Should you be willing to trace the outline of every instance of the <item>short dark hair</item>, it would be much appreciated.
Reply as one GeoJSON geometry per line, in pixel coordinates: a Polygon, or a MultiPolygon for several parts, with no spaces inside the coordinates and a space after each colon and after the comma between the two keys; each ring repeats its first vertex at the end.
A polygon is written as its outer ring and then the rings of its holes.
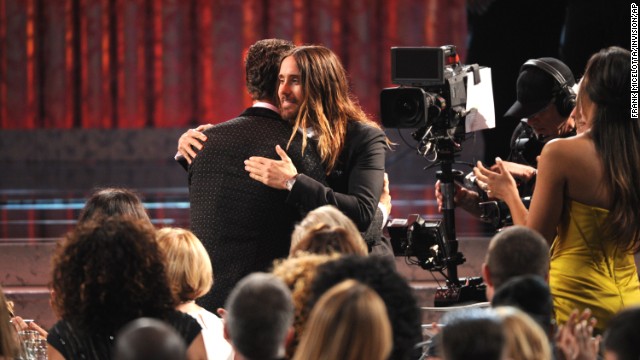
{"type": "Polygon", "coordinates": [[[249,47],[245,61],[246,81],[247,88],[253,100],[276,100],[277,82],[281,60],[284,54],[295,47],[293,43],[289,41],[278,39],[264,39],[258,41],[249,47]]]}
{"type": "Polygon", "coordinates": [[[640,307],[634,307],[623,310],[614,316],[607,324],[608,327],[604,335],[604,348],[608,351],[615,353],[618,360],[636,360],[640,358],[640,348],[638,345],[640,342],[640,315],[640,307]]]}
{"type": "Polygon", "coordinates": [[[522,226],[511,226],[495,235],[490,242],[486,257],[485,262],[489,269],[492,284],[497,289],[510,278],[521,275],[538,275],[546,280],[549,269],[549,247],[545,239],[539,233],[532,229],[522,226]]]}
{"type": "Polygon", "coordinates": [[[275,359],[281,346],[284,350],[284,341],[288,331],[293,322],[294,308],[290,291],[281,279],[272,274],[264,273],[252,273],[244,278],[234,287],[225,304],[227,312],[226,319],[226,327],[236,350],[245,358],[252,359],[275,359]]]}
{"type": "Polygon", "coordinates": [[[472,309],[463,310],[447,313],[442,321],[445,325],[442,330],[439,337],[441,353],[440,356],[448,360],[460,360],[473,359],[496,360],[501,359],[505,342],[505,338],[502,327],[502,322],[495,312],[491,309],[487,309],[471,308],[472,309]]]}
{"type": "Polygon", "coordinates": [[[368,286],[378,293],[385,304],[388,316],[391,323],[393,335],[393,349],[389,359],[399,360],[413,358],[416,344],[422,340],[421,319],[421,314],[411,289],[406,280],[395,271],[393,264],[385,258],[377,256],[361,257],[363,256],[349,255],[320,265],[312,285],[310,301],[308,307],[312,308],[321,296],[329,289],[335,285],[347,279],[352,279],[368,286]]]}
{"type": "Polygon", "coordinates": [[[157,319],[143,317],[135,320],[126,325],[118,334],[115,346],[114,355],[114,360],[141,360],[145,359],[166,360],[186,360],[187,356],[187,347],[183,339],[177,331],[167,323],[157,319]]]}
{"type": "Polygon", "coordinates": [[[548,336],[553,336],[553,302],[549,286],[539,275],[525,275],[511,278],[499,287],[496,291],[491,301],[492,307],[503,306],[512,306],[523,311],[538,323],[548,336]]]}
{"type": "Polygon", "coordinates": [[[78,222],[81,223],[98,218],[114,216],[129,216],[151,222],[138,195],[132,190],[121,188],[105,188],[96,190],[89,198],[85,204],[79,216],[78,222]]]}

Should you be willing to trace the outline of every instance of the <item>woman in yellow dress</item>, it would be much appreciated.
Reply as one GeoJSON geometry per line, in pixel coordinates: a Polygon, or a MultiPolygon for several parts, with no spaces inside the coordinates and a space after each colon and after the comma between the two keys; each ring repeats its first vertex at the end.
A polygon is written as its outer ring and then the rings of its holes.
{"type": "Polygon", "coordinates": [[[540,232],[551,243],[549,283],[552,291],[557,322],[565,323],[572,310],[589,308],[597,320],[596,331],[602,331],[611,317],[625,307],[640,304],[640,293],[637,270],[633,255],[640,247],[640,127],[639,120],[630,116],[630,75],[630,51],[616,47],[611,47],[594,54],[589,61],[580,88],[575,114],[577,121],[590,129],[574,137],[554,140],[544,147],[539,160],[537,181],[529,212],[524,206],[518,196],[513,177],[505,169],[498,158],[499,171],[493,173],[479,163],[475,171],[479,180],[486,183],[491,195],[505,201],[509,207],[515,224],[525,225],[540,232]]]}

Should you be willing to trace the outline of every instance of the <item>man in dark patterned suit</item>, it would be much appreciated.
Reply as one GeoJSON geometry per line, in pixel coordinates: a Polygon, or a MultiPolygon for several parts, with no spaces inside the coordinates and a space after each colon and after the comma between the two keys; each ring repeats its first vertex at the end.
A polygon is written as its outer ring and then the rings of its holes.
{"type": "MultiPolygon", "coordinates": [[[[203,242],[212,260],[215,281],[212,291],[201,299],[201,305],[211,311],[223,306],[226,298],[236,283],[250,272],[269,270],[274,259],[288,256],[290,236],[295,224],[303,215],[300,210],[286,203],[288,191],[268,187],[251,179],[244,170],[244,161],[254,155],[272,158],[277,156],[275,145],[286,148],[293,127],[281,118],[276,105],[276,83],[282,54],[295,46],[285,40],[269,39],[259,41],[250,47],[245,61],[247,87],[253,99],[253,106],[247,109],[238,117],[212,127],[203,132],[206,139],[196,157],[190,158],[189,175],[189,187],[191,207],[191,229],[203,242]]],[[[302,155],[301,135],[295,138],[289,146],[291,161],[307,175],[325,184],[325,170],[314,148],[309,146],[302,155]]]]}

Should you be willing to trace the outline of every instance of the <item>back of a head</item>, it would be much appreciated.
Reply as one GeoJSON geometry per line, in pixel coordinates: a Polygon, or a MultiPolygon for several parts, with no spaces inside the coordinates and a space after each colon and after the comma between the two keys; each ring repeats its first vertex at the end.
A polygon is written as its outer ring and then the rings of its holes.
{"type": "Polygon", "coordinates": [[[510,278],[521,275],[537,275],[545,279],[548,277],[549,260],[549,247],[545,239],[538,233],[534,230],[521,226],[512,226],[501,231],[492,238],[486,255],[485,264],[488,266],[492,284],[497,289],[510,278]]]}
{"type": "Polygon", "coordinates": [[[497,289],[491,301],[492,307],[505,306],[511,306],[519,309],[524,312],[537,322],[542,329],[546,332],[548,337],[552,338],[554,330],[553,321],[553,301],[548,284],[540,277],[536,275],[524,275],[511,278],[497,289]]]}
{"type": "Polygon", "coordinates": [[[463,360],[472,359],[495,360],[501,360],[504,352],[505,338],[503,332],[501,320],[492,309],[485,309],[473,308],[466,310],[462,310],[448,313],[443,317],[442,321],[445,325],[440,333],[439,346],[442,352],[442,358],[445,360],[463,360]]]}
{"type": "Polygon", "coordinates": [[[213,284],[213,272],[210,258],[206,250],[200,240],[189,230],[178,228],[163,228],[157,231],[157,241],[165,257],[167,274],[172,292],[178,302],[184,302],[197,299],[209,292],[213,284]]]}
{"type": "Polygon", "coordinates": [[[264,39],[258,41],[249,47],[245,61],[246,81],[247,88],[253,100],[276,100],[277,81],[281,59],[286,52],[294,48],[294,44],[289,41],[278,39],[264,39]]]}
{"type": "Polygon", "coordinates": [[[90,221],[80,224],[65,236],[56,249],[52,259],[53,271],[53,289],[57,295],[53,298],[53,304],[58,316],[72,324],[79,331],[92,331],[99,329],[107,333],[117,331],[120,327],[134,319],[143,316],[162,318],[171,311],[175,305],[166,277],[164,258],[155,239],[155,228],[146,221],[120,217],[109,217],[98,222],[90,221]]]}
{"type": "Polygon", "coordinates": [[[385,304],[388,316],[391,323],[393,334],[393,350],[389,359],[399,360],[412,358],[415,354],[414,345],[421,341],[422,334],[419,309],[411,288],[403,277],[396,272],[392,264],[387,260],[381,257],[344,256],[336,260],[325,263],[318,268],[316,276],[312,286],[312,294],[308,305],[312,307],[320,297],[333,286],[347,279],[353,279],[373,289],[381,298],[385,304]]]}
{"type": "Polygon", "coordinates": [[[608,359],[623,360],[635,360],[640,359],[640,327],[640,307],[632,307],[624,310],[617,314],[609,321],[607,330],[605,331],[604,340],[605,355],[613,355],[616,357],[604,357],[608,359]]]}
{"type": "Polygon", "coordinates": [[[354,234],[339,226],[331,226],[324,224],[318,224],[314,227],[307,229],[306,233],[296,244],[292,243],[290,251],[290,256],[294,256],[300,252],[316,254],[324,254],[328,255],[333,254],[358,255],[364,256],[368,254],[368,250],[366,244],[359,233],[354,234]]]}
{"type": "Polygon", "coordinates": [[[119,188],[105,188],[94,192],[87,201],[80,214],[78,222],[81,223],[91,220],[95,220],[101,218],[115,216],[129,216],[133,218],[145,220],[151,222],[138,195],[129,189],[119,188]]]}
{"type": "Polygon", "coordinates": [[[368,287],[354,280],[346,280],[326,291],[316,303],[311,313],[307,329],[303,335],[293,360],[343,359],[348,360],[366,359],[371,360],[386,360],[392,350],[392,339],[391,328],[384,303],[377,293],[368,287]]]}
{"type": "Polygon", "coordinates": [[[290,255],[295,254],[295,251],[305,249],[297,249],[301,246],[297,245],[305,238],[309,238],[309,234],[318,230],[324,225],[329,228],[340,228],[344,230],[345,235],[349,241],[349,246],[353,248],[350,252],[346,253],[366,255],[368,251],[366,244],[361,234],[358,230],[353,221],[332,205],[326,205],[315,209],[308,213],[300,223],[296,225],[291,237],[291,250],[290,255]]]}
{"type": "Polygon", "coordinates": [[[244,357],[250,359],[272,359],[284,356],[284,342],[287,334],[293,322],[294,309],[290,291],[283,282],[272,274],[262,273],[254,273],[245,277],[234,287],[225,304],[227,312],[225,319],[225,326],[230,337],[234,348],[244,357]]]}
{"type": "Polygon", "coordinates": [[[159,360],[186,360],[187,356],[187,348],[185,343],[176,330],[164,322],[151,318],[140,318],[133,321],[127,325],[118,333],[115,346],[114,360],[146,360],[150,359],[159,360]]]}
{"type": "Polygon", "coordinates": [[[497,314],[502,320],[502,324],[505,337],[505,356],[510,359],[529,360],[550,360],[552,356],[551,349],[548,336],[544,332],[542,328],[530,317],[525,313],[513,307],[507,306],[502,306],[495,309],[497,314]]]}

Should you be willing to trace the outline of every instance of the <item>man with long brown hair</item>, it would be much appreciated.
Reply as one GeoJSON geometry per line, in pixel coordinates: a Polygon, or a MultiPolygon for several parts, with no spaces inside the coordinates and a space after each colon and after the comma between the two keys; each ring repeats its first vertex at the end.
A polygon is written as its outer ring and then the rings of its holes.
{"type": "Polygon", "coordinates": [[[383,187],[385,154],[387,139],[378,125],[367,117],[350,93],[346,72],[335,54],[324,46],[299,46],[290,51],[282,61],[278,78],[278,94],[283,118],[294,125],[288,147],[297,134],[303,133],[303,152],[316,147],[326,170],[328,186],[321,183],[298,171],[283,148],[277,147],[278,160],[255,156],[245,161],[246,169],[252,178],[276,189],[286,189],[290,191],[287,202],[311,210],[323,205],[334,205],[354,221],[361,231],[366,231],[374,217],[383,187]],[[308,146],[311,141],[316,146],[308,146]]]}

